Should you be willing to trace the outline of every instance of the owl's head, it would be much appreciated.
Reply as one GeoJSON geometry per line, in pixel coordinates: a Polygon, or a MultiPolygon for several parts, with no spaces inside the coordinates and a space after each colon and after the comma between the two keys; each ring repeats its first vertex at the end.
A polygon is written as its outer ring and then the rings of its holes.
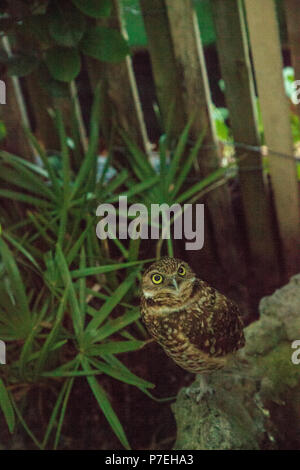
{"type": "Polygon", "coordinates": [[[143,275],[141,289],[142,287],[142,292],[145,298],[152,298],[152,299],[165,297],[174,298],[183,298],[187,293],[189,287],[191,287],[196,276],[187,263],[175,258],[165,257],[154,263],[147,269],[143,275]]]}

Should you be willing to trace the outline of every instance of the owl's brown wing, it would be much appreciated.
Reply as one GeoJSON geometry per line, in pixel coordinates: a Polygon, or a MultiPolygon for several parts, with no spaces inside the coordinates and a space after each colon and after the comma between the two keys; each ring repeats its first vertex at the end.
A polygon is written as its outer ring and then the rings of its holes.
{"type": "Polygon", "coordinates": [[[245,342],[243,331],[243,323],[237,305],[213,288],[207,285],[203,288],[203,282],[199,292],[199,298],[188,309],[190,322],[190,326],[186,334],[190,342],[200,350],[212,357],[220,357],[234,352],[244,346],[245,342]]]}

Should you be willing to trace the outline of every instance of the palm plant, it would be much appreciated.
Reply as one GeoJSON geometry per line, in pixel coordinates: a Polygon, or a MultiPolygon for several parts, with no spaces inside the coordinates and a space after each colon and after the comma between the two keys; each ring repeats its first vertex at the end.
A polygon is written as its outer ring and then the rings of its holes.
{"type": "MultiPolygon", "coordinates": [[[[135,144],[124,131],[120,131],[129,151],[128,158],[135,177],[139,180],[139,186],[145,190],[136,195],[131,192],[131,181],[126,183],[130,185],[127,194],[130,202],[142,202],[146,207],[149,212],[152,204],[167,204],[169,207],[175,204],[192,204],[201,198],[204,194],[212,189],[215,184],[219,184],[220,180],[224,181],[228,169],[232,164],[219,168],[203,179],[200,176],[198,181],[193,178],[193,184],[190,184],[192,171],[195,176],[195,169],[198,155],[206,133],[205,128],[196,141],[191,147],[189,140],[189,134],[193,119],[190,119],[180,136],[176,145],[170,149],[168,148],[170,140],[167,133],[161,137],[159,143],[159,163],[158,168],[155,168],[144,154],[135,144]],[[148,182],[150,187],[146,188],[148,182]]],[[[167,247],[169,256],[174,256],[172,238],[167,238],[167,247]]],[[[161,250],[164,239],[162,237],[157,244],[156,257],[160,257],[161,250]]],[[[170,220],[171,225],[174,223],[175,218],[170,220]]]]}
{"type": "Polygon", "coordinates": [[[130,297],[125,303],[123,299],[135,282],[144,261],[130,260],[130,254],[121,262],[110,258],[106,243],[100,245],[92,228],[95,221],[95,204],[101,200],[109,201],[128,176],[127,170],[121,171],[110,183],[105,183],[103,175],[97,182],[95,175],[95,160],[98,139],[100,99],[100,90],[98,88],[93,108],[88,152],[84,155],[78,174],[73,176],[69,151],[63,123],[60,114],[55,115],[61,143],[62,175],[56,174],[47,156],[32,134],[27,135],[38,152],[43,163],[43,167],[6,152],[0,152],[1,179],[6,186],[0,189],[0,196],[13,205],[1,208],[1,220],[4,228],[0,242],[1,265],[0,336],[8,345],[9,366],[1,367],[0,403],[11,431],[14,427],[15,412],[38,447],[45,448],[55,425],[54,448],[58,445],[69,396],[76,377],[85,377],[100,407],[123,446],[129,448],[128,440],[103,388],[95,376],[104,374],[138,387],[145,392],[153,385],[134,375],[114,355],[124,352],[135,351],[145,345],[145,334],[139,322],[139,311],[130,297]],[[16,384],[33,387],[54,379],[61,385],[43,440],[39,441],[26,424],[11,390],[16,384]],[[137,339],[125,329],[132,323],[138,324],[138,333],[143,339],[137,339]],[[135,268],[123,281],[117,277],[123,268],[135,268]],[[95,301],[100,302],[100,309],[94,308],[95,301]],[[119,315],[111,317],[113,311],[119,315]],[[15,221],[21,215],[23,220],[15,221]]]}
{"type": "MultiPolygon", "coordinates": [[[[35,164],[15,155],[0,150],[0,178],[4,184],[0,190],[0,196],[4,202],[0,210],[0,219],[3,229],[0,245],[0,338],[7,343],[9,364],[0,368],[0,404],[11,432],[14,428],[16,415],[39,449],[58,445],[69,399],[75,379],[84,377],[101,410],[123,446],[129,449],[129,442],[101,382],[101,376],[105,375],[134,386],[153,399],[149,390],[154,386],[130,371],[116,356],[122,353],[137,351],[148,343],[147,335],[139,320],[139,310],[136,297],[137,285],[143,265],[150,260],[140,260],[141,239],[124,243],[117,239],[99,241],[95,234],[97,204],[104,202],[116,203],[120,195],[127,195],[129,202],[143,202],[149,209],[152,203],[167,204],[194,202],[226,173],[224,167],[186,189],[185,184],[196,160],[204,135],[200,135],[194,146],[188,151],[188,139],[191,122],[186,126],[175,148],[168,155],[166,135],[160,139],[159,156],[159,171],[155,170],[147,158],[122,130],[121,133],[129,151],[126,155],[130,169],[122,169],[108,182],[105,177],[112,159],[112,145],[102,174],[98,178],[96,169],[97,149],[101,116],[101,88],[97,87],[91,115],[89,145],[86,154],[80,155],[76,146],[75,165],[70,151],[63,121],[59,111],[55,116],[56,127],[60,138],[61,172],[56,171],[46,153],[29,130],[28,137],[41,159],[42,165],[35,164]],[[51,387],[56,383],[56,398],[42,440],[33,434],[14,393],[15,387],[24,391],[22,400],[26,400],[26,391],[36,387],[51,387]]],[[[173,254],[172,240],[168,240],[169,255],[173,254]]],[[[162,239],[157,244],[157,257],[160,253],[162,239]]],[[[72,140],[76,141],[76,129],[72,140]]]]}

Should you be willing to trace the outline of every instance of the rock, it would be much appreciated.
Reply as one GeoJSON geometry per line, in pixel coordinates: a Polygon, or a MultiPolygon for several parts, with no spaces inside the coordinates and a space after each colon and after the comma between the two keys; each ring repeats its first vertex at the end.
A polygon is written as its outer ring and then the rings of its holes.
{"type": "Polygon", "coordinates": [[[276,291],[273,295],[262,299],[260,305],[260,311],[261,315],[271,318],[277,318],[283,325],[287,339],[291,341],[300,338],[300,294],[299,296],[300,288],[300,274],[292,277],[289,284],[276,291]]]}
{"type": "Polygon", "coordinates": [[[234,384],[230,379],[226,386],[223,381],[229,379],[218,373],[218,379],[214,378],[214,384],[209,384],[218,390],[222,389],[222,393],[215,392],[214,394],[206,396],[199,401],[197,398],[198,378],[190,388],[181,390],[177,400],[173,406],[178,426],[178,431],[175,449],[180,450],[186,449],[193,450],[198,449],[202,450],[259,449],[259,442],[265,439],[264,416],[259,407],[248,407],[252,402],[252,397],[256,390],[254,382],[247,384],[247,391],[242,383],[234,384]]]}
{"type": "Polygon", "coordinates": [[[245,328],[246,346],[237,354],[238,361],[227,370],[220,371],[211,376],[209,384],[214,393],[206,395],[199,400],[198,390],[201,381],[197,375],[191,387],[181,390],[172,408],[177,422],[177,439],[175,445],[175,450],[248,449],[285,449],[300,448],[300,365],[292,364],[291,357],[294,351],[291,347],[292,340],[300,339],[300,274],[293,277],[287,285],[278,290],[272,295],[261,300],[260,307],[260,319],[245,328]]]}
{"type": "Polygon", "coordinates": [[[260,320],[255,322],[249,327],[245,329],[245,333],[246,345],[243,352],[244,354],[253,355],[262,354],[266,353],[272,349],[282,340],[286,339],[286,333],[283,327],[283,322],[279,320],[275,317],[269,317],[263,315],[260,320]]]}

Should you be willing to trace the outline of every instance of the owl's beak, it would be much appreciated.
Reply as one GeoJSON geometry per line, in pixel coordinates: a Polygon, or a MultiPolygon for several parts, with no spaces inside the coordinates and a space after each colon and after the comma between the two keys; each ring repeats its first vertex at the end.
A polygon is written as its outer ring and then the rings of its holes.
{"type": "Polygon", "coordinates": [[[169,283],[168,286],[177,291],[179,290],[177,282],[175,278],[172,278],[169,283]]]}

